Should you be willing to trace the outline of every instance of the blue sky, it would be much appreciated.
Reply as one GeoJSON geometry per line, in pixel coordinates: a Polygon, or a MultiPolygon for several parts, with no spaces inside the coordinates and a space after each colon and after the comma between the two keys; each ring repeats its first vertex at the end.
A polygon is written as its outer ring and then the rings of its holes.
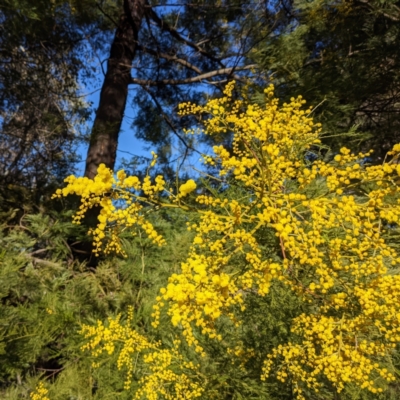
{"type": "MultiPolygon", "coordinates": [[[[129,160],[134,156],[140,156],[149,158],[149,162],[151,159],[151,149],[147,149],[149,144],[135,137],[134,133],[135,133],[131,126],[132,121],[135,115],[136,109],[132,105],[132,100],[135,88],[130,88],[118,142],[117,157],[115,167],[119,167],[123,159],[129,160]]],[[[92,103],[92,117],[88,127],[89,132],[95,116],[95,111],[98,106],[101,87],[102,83],[99,79],[98,85],[99,87],[86,88],[86,93],[90,93],[86,97],[86,101],[92,103]]],[[[201,169],[200,154],[195,154],[187,160],[185,170],[190,173],[196,175],[195,169],[201,169]]],[[[88,147],[86,144],[81,144],[77,149],[82,161],[77,164],[77,175],[82,176],[84,172],[85,163],[88,147]]],[[[210,149],[205,149],[204,144],[201,150],[210,152],[210,149]]],[[[178,154],[178,150],[176,150],[176,154],[178,154]]]]}
{"type": "MultiPolygon", "coordinates": [[[[150,151],[144,150],[145,143],[134,136],[134,132],[130,125],[135,112],[135,111],[131,106],[132,91],[130,90],[130,94],[127,103],[120,133],[119,138],[116,165],[117,166],[121,163],[122,158],[129,159],[134,155],[143,156],[151,158],[150,151]]],[[[92,103],[93,105],[92,117],[88,127],[90,132],[95,116],[95,110],[98,108],[100,92],[102,81],[99,88],[86,88],[86,92],[90,94],[86,96],[86,101],[92,103]]],[[[88,146],[89,145],[81,144],[77,149],[82,161],[77,164],[78,175],[83,175],[88,146]]]]}

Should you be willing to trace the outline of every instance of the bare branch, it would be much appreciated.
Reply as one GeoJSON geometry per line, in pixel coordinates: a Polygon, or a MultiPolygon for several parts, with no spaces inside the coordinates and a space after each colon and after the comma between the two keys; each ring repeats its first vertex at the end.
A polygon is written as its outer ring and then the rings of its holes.
{"type": "Polygon", "coordinates": [[[32,263],[37,264],[42,264],[40,265],[51,267],[59,269],[63,267],[59,264],[42,259],[34,257],[32,257],[27,254],[25,255],[32,263]]]}
{"type": "MultiPolygon", "coordinates": [[[[172,85],[180,85],[191,84],[197,82],[201,82],[215,76],[223,75],[227,74],[231,75],[235,71],[239,71],[251,69],[257,67],[256,64],[253,64],[242,67],[234,67],[224,68],[199,75],[194,77],[183,79],[165,79],[156,81],[148,79],[132,78],[131,83],[134,84],[138,84],[144,86],[172,85]]],[[[206,83],[212,84],[215,82],[207,82],[206,83]]]]}
{"type": "Polygon", "coordinates": [[[159,52],[150,48],[144,46],[138,45],[137,49],[142,52],[150,54],[157,57],[161,58],[178,63],[194,71],[199,74],[203,73],[199,68],[194,65],[183,59],[178,58],[177,56],[173,56],[168,54],[159,52]]]}
{"type": "Polygon", "coordinates": [[[158,16],[152,8],[150,11],[150,16],[153,20],[161,29],[170,33],[174,38],[190,47],[211,60],[219,64],[224,67],[224,65],[221,60],[210,54],[204,50],[197,44],[182,36],[177,30],[172,27],[158,16]]]}

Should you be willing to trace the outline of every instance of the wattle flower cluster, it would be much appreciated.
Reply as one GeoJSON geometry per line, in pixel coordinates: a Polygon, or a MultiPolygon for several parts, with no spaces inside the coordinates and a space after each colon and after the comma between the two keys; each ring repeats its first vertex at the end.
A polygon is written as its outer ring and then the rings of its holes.
{"type": "Polygon", "coordinates": [[[183,197],[190,193],[196,189],[196,184],[194,180],[190,179],[186,182],[187,183],[182,184],[179,189],[179,196],[182,197],[183,197]]]}
{"type": "Polygon", "coordinates": [[[145,205],[154,206],[158,205],[158,196],[165,190],[165,182],[162,176],[157,176],[152,184],[150,176],[146,176],[142,183],[136,175],[127,177],[125,171],[121,170],[117,172],[115,180],[112,170],[100,164],[97,174],[93,180],[86,177],[69,176],[65,180],[68,184],[65,188],[57,190],[53,198],[65,197],[71,194],[75,194],[81,197],[81,204],[78,211],[74,217],[73,223],[80,224],[88,210],[94,207],[99,207],[97,227],[89,230],[89,234],[93,235],[94,241],[94,252],[96,256],[103,250],[105,254],[112,252],[124,254],[121,243],[120,236],[124,229],[135,226],[140,227],[155,244],[162,246],[165,242],[161,235],[156,232],[152,224],[144,218],[143,209],[145,205]],[[121,208],[115,205],[121,202],[125,205],[121,208]]]}
{"type": "MultiPolygon", "coordinates": [[[[121,315],[109,319],[106,326],[100,321],[94,326],[83,325],[81,333],[88,341],[81,350],[89,350],[94,357],[100,357],[103,352],[111,356],[117,348],[119,352],[117,364],[118,370],[126,370],[125,391],[130,389],[133,374],[137,373],[135,367],[141,363],[141,373],[145,367],[145,372],[140,380],[141,387],[136,393],[134,399],[140,399],[144,397],[150,400],[156,400],[161,397],[168,400],[178,400],[194,399],[200,397],[203,391],[200,385],[192,379],[197,370],[195,363],[184,360],[179,351],[180,341],[175,341],[171,349],[163,349],[160,343],[152,343],[145,337],[132,328],[133,310],[131,306],[128,310],[128,317],[124,324],[120,322],[121,315]],[[134,364],[133,359],[137,360],[134,364]]],[[[94,368],[98,367],[98,363],[93,363],[94,368]]]]}
{"type": "Polygon", "coordinates": [[[48,392],[43,383],[44,382],[39,382],[35,390],[36,391],[31,392],[30,395],[31,400],[50,400],[48,396],[47,397],[48,392]]]}
{"type": "MultiPolygon", "coordinates": [[[[280,107],[273,95],[273,87],[266,88],[266,105],[262,107],[232,98],[233,83],[228,84],[223,97],[209,101],[204,107],[187,103],[180,106],[180,114],[204,114],[204,134],[232,133],[232,149],[214,146],[214,154],[204,155],[205,162],[220,170],[215,182],[225,182],[213,195],[200,195],[196,197],[201,212],[198,224],[189,224],[188,229],[195,231],[195,237],[187,259],[161,290],[154,308],[154,327],[158,326],[160,313],[165,309],[172,323],[199,354],[205,355],[201,334],[220,341],[224,339],[224,329],[240,329],[246,296],[266,296],[274,279],[283,282],[302,299],[304,312],[292,321],[291,340],[276,347],[265,359],[262,380],[274,374],[278,380],[291,382],[298,399],[304,399],[307,391],[318,392],[327,383],[340,393],[348,382],[375,393],[383,391],[387,383],[395,380],[395,372],[390,362],[394,349],[400,342],[400,276],[398,272],[400,256],[387,237],[400,220],[399,158],[400,145],[396,145],[389,154],[390,159],[381,165],[368,167],[365,162],[369,153],[354,155],[345,147],[328,163],[307,156],[312,152],[317,152],[320,141],[320,125],[312,123],[311,109],[303,110],[304,101],[299,97],[280,107]],[[275,236],[277,251],[264,246],[267,232],[275,236]],[[230,195],[229,187],[237,187],[236,195],[230,195]]],[[[149,176],[142,182],[119,171],[117,181],[103,167],[93,182],[69,177],[68,187],[58,192],[58,196],[74,193],[82,196],[82,211],[98,203],[104,211],[95,240],[109,223],[147,225],[141,214],[142,206],[132,201],[132,190],[143,190],[143,201],[162,206],[162,199],[157,197],[164,184],[161,177],[152,185],[149,176]],[[124,209],[111,209],[115,198],[127,201],[124,209]]],[[[196,183],[190,180],[179,188],[179,195],[170,197],[177,207],[183,207],[180,198],[196,189],[196,183]]],[[[170,356],[158,353],[146,360],[154,363],[154,375],[161,373],[160,364],[168,368],[170,356]]],[[[239,357],[255,353],[238,343],[228,353],[239,357]]],[[[150,393],[143,389],[140,393],[152,398],[150,393]]],[[[77,213],[78,222],[85,211],[77,213]]],[[[143,378],[143,388],[149,383],[143,378]]]]}

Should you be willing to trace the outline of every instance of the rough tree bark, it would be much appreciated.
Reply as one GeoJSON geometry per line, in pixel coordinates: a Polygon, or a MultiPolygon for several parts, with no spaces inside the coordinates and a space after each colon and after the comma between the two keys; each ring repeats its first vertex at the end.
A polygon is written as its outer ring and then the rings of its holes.
{"type": "Polygon", "coordinates": [[[85,176],[92,179],[96,175],[99,164],[103,163],[108,167],[114,169],[119,134],[127,99],[128,91],[128,86],[132,81],[130,64],[131,66],[138,46],[138,35],[140,28],[146,9],[146,0],[124,0],[123,11],[120,17],[118,26],[111,46],[110,55],[107,65],[107,70],[101,91],[99,104],[91,134],[90,142],[86,161],[85,176]]]}

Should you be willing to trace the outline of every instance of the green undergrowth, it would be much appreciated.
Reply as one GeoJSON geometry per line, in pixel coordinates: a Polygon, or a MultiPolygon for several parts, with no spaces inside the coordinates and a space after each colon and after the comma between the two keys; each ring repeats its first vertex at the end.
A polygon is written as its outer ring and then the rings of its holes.
{"type": "MultiPolygon", "coordinates": [[[[97,359],[80,349],[86,340],[79,334],[82,324],[94,325],[98,320],[103,321],[121,314],[122,321],[126,321],[128,305],[134,308],[134,328],[156,341],[172,346],[173,340],[180,335],[163,314],[161,324],[156,331],[151,326],[153,305],[160,288],[166,285],[169,275],[180,270],[180,262],[185,261],[194,233],[186,231],[186,224],[196,217],[190,213],[179,210],[162,210],[149,216],[155,227],[167,240],[167,245],[160,247],[154,245],[140,232],[125,232],[122,238],[123,246],[127,254],[126,258],[110,257],[101,259],[95,268],[79,260],[75,251],[76,243],[87,240],[84,230],[70,223],[70,213],[29,214],[12,223],[4,217],[0,236],[0,398],[6,400],[29,399],[39,380],[46,382],[49,400],[133,399],[141,373],[134,374],[130,390],[124,390],[126,371],[117,369],[118,350],[112,355],[104,354],[97,359]],[[91,366],[94,360],[99,363],[98,369],[91,366]]],[[[203,339],[202,345],[207,349],[207,358],[199,359],[190,349],[183,347],[186,357],[200,363],[200,373],[206,386],[203,399],[242,399],[289,400],[293,398],[290,385],[271,380],[262,383],[260,379],[262,362],[271,349],[287,341],[290,335],[290,321],[303,310],[301,301],[281,283],[277,282],[272,285],[269,295],[264,297],[248,294],[241,329],[231,331],[227,324],[222,342],[203,339]],[[245,368],[234,362],[227,350],[239,342],[253,351],[245,368]]],[[[380,397],[349,389],[339,399],[396,399],[397,388],[393,388],[380,397]]],[[[274,251],[274,236],[266,230],[263,234],[267,246],[274,251]]],[[[339,398],[327,392],[312,400],[339,398]]]]}

